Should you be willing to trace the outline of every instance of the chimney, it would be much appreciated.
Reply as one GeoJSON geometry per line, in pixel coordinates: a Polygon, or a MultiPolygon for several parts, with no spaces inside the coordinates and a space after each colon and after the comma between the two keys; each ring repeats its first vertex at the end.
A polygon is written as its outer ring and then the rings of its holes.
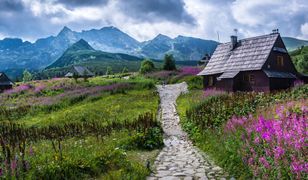
{"type": "Polygon", "coordinates": [[[273,29],[272,32],[272,34],[279,34],[279,29],[273,29]]]}
{"type": "Polygon", "coordinates": [[[231,36],[231,49],[232,51],[235,47],[236,49],[237,42],[238,44],[237,40],[237,36],[233,36],[235,35],[231,36]]]}

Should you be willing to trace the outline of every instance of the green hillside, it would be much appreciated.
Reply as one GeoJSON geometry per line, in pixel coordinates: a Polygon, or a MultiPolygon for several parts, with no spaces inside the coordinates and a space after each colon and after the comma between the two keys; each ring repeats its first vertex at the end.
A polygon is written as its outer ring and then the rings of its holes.
{"type": "Polygon", "coordinates": [[[102,75],[106,73],[107,67],[111,67],[113,72],[117,73],[122,71],[126,67],[130,71],[136,71],[139,69],[141,58],[124,54],[118,53],[109,53],[100,51],[93,49],[85,40],[81,39],[66,50],[60,58],[56,60],[53,64],[49,65],[47,68],[36,75],[36,79],[43,79],[53,77],[60,77],[65,75],[72,65],[80,65],[88,67],[90,70],[96,74],[102,75]]]}
{"type": "Polygon", "coordinates": [[[304,47],[298,49],[291,52],[290,53],[290,54],[295,65],[298,71],[305,74],[308,74],[308,46],[304,46],[304,47]]]}
{"type": "Polygon", "coordinates": [[[308,46],[308,41],[294,38],[290,37],[282,37],[283,41],[284,42],[286,47],[288,50],[289,51],[295,50],[302,46],[308,46]]]}
{"type": "Polygon", "coordinates": [[[94,50],[87,42],[82,39],[75,43],[64,52],[63,55],[52,64],[46,68],[46,69],[63,67],[87,62],[112,61],[140,61],[141,59],[137,57],[119,53],[110,53],[94,50]]]}

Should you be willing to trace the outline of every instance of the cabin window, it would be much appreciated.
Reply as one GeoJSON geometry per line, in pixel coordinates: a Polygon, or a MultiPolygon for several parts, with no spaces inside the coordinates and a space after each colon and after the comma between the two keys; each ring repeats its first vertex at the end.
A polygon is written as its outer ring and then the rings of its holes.
{"type": "Polygon", "coordinates": [[[248,80],[249,82],[249,75],[248,74],[244,74],[243,77],[243,81],[247,82],[248,80]]]}
{"type": "Polygon", "coordinates": [[[213,86],[213,77],[211,75],[209,78],[209,86],[213,86]]]}
{"type": "Polygon", "coordinates": [[[248,76],[249,83],[251,84],[255,84],[255,76],[251,74],[248,76]]]}
{"type": "Polygon", "coordinates": [[[277,56],[277,65],[280,66],[284,66],[284,61],[283,56],[277,56]]]}

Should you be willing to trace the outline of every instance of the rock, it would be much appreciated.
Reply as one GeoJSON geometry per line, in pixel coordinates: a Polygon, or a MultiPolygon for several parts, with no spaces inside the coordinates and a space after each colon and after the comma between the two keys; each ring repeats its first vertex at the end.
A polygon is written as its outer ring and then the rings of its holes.
{"type": "Polygon", "coordinates": [[[164,177],[168,175],[170,175],[171,172],[169,171],[157,171],[157,172],[156,176],[159,177],[164,177]]]}
{"type": "Polygon", "coordinates": [[[200,177],[199,180],[208,180],[208,179],[205,175],[204,177],[200,177]]]}
{"type": "Polygon", "coordinates": [[[178,178],[171,176],[165,176],[167,177],[163,177],[158,180],[178,180],[178,178]]]}
{"type": "Polygon", "coordinates": [[[173,176],[182,177],[186,176],[186,174],[184,173],[176,173],[174,174],[173,175],[173,176]]]}
{"type": "Polygon", "coordinates": [[[215,167],[211,170],[216,171],[221,171],[223,169],[217,166],[215,167]]]}
{"type": "Polygon", "coordinates": [[[184,180],[193,180],[193,177],[185,177],[184,180]]]}
{"type": "Polygon", "coordinates": [[[201,178],[202,177],[206,177],[206,174],[204,173],[196,173],[195,176],[201,178]]]}
{"type": "Polygon", "coordinates": [[[193,169],[189,169],[185,171],[184,172],[184,173],[193,175],[195,172],[193,169]]]}
{"type": "Polygon", "coordinates": [[[215,174],[215,172],[211,172],[213,171],[209,172],[208,175],[207,173],[208,177],[216,175],[215,174]]]}

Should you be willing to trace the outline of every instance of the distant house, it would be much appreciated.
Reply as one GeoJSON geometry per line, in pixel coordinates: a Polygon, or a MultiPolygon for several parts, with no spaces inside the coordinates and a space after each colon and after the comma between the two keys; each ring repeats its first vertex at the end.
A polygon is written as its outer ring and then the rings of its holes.
{"type": "Polygon", "coordinates": [[[5,73],[1,72],[0,73],[0,92],[2,92],[4,90],[11,89],[14,83],[12,83],[14,82],[10,80],[5,73]]]}
{"type": "Polygon", "coordinates": [[[204,77],[204,87],[208,89],[212,87],[229,91],[270,91],[289,88],[293,86],[295,80],[305,77],[297,72],[294,65],[277,30],[271,34],[244,39],[238,41],[236,36],[231,36],[231,42],[219,44],[203,71],[198,74],[204,77]]]}
{"type": "Polygon", "coordinates": [[[94,75],[94,73],[93,73],[88,69],[86,67],[80,66],[73,66],[68,72],[65,76],[66,77],[71,77],[69,78],[76,77],[80,78],[85,77],[93,77],[94,75]]]}
{"type": "Polygon", "coordinates": [[[206,53],[202,59],[197,63],[200,65],[205,65],[205,67],[208,63],[210,59],[210,55],[206,53]]]}

